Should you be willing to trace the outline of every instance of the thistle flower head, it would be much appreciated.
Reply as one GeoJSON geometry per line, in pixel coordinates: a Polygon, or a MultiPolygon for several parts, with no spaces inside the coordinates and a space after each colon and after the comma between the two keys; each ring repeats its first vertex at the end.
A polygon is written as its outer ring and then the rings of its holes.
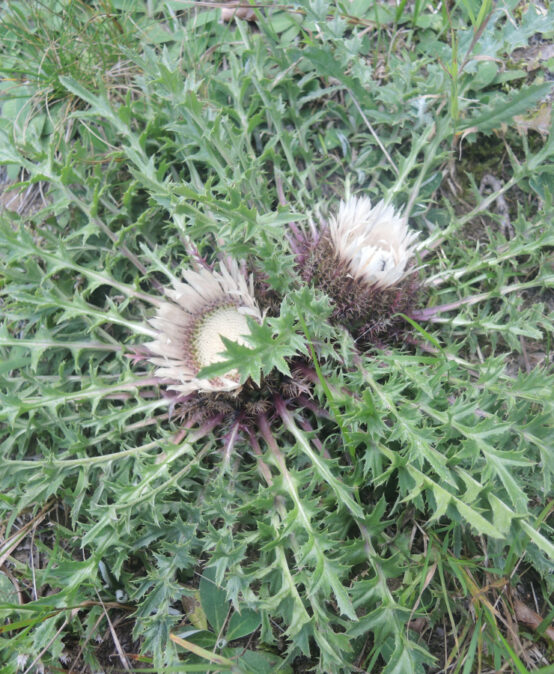
{"type": "Polygon", "coordinates": [[[340,203],[337,215],[329,222],[329,235],[338,256],[341,260],[345,261],[351,274],[354,278],[376,287],[385,288],[396,284],[404,277],[407,265],[414,251],[414,243],[417,233],[409,230],[406,218],[402,217],[394,211],[393,207],[382,201],[372,208],[370,198],[364,197],[358,198],[354,197],[340,203]]]}
{"type": "Polygon", "coordinates": [[[316,226],[310,224],[309,230],[292,229],[289,239],[302,279],[324,291],[333,302],[331,320],[344,326],[359,340],[377,344],[397,339],[407,325],[400,314],[409,314],[418,301],[421,285],[415,275],[408,275],[418,233],[408,228],[407,219],[394,211],[393,207],[382,201],[373,207],[368,197],[353,197],[341,202],[335,215],[316,226]]]}
{"type": "Polygon", "coordinates": [[[184,283],[177,282],[166,294],[171,301],[161,303],[155,317],[150,322],[157,332],[157,338],[146,345],[152,355],[148,360],[158,367],[155,375],[171,382],[169,388],[186,395],[196,392],[234,391],[240,388],[239,373],[233,370],[213,379],[199,379],[197,375],[205,367],[224,360],[222,353],[225,349],[222,337],[247,346],[246,338],[250,333],[247,320],[248,315],[261,322],[262,316],[254,298],[252,278],[246,279],[233,261],[228,265],[221,263],[218,272],[205,269],[197,272],[188,270],[183,273],[184,283]]]}

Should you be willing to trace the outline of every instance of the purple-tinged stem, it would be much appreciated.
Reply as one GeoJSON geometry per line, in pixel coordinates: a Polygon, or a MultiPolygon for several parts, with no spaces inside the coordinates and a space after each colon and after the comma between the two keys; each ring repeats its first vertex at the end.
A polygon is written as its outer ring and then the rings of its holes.
{"type": "Polygon", "coordinates": [[[303,240],[303,236],[301,231],[299,227],[294,222],[290,222],[289,227],[292,232],[293,237],[287,236],[287,238],[291,245],[293,252],[298,253],[300,252],[299,242],[303,240]]]}
{"type": "Polygon", "coordinates": [[[126,432],[132,431],[140,429],[149,425],[155,424],[161,421],[168,420],[169,416],[168,412],[163,414],[131,424],[124,428],[126,432]]]}
{"type": "Polygon", "coordinates": [[[159,385],[162,381],[157,377],[146,377],[146,378],[134,380],[133,382],[128,382],[117,387],[120,391],[131,389],[138,387],[159,385]]]}
{"type": "Polygon", "coordinates": [[[1,341],[2,346],[22,346],[51,348],[84,349],[90,349],[106,351],[121,351],[125,346],[118,344],[109,344],[105,343],[84,341],[80,342],[60,342],[45,340],[22,339],[12,338],[14,339],[6,338],[1,341]]]}
{"type": "Polygon", "coordinates": [[[213,265],[210,265],[206,260],[201,254],[199,250],[190,237],[185,235],[180,235],[180,240],[185,248],[188,255],[198,266],[205,269],[209,271],[213,271],[213,265]]]}
{"type": "Polygon", "coordinates": [[[237,440],[239,431],[241,426],[240,421],[236,421],[233,425],[230,432],[226,435],[223,457],[223,466],[225,471],[229,465],[232,451],[233,450],[237,440]]]}
{"type": "MultiPolygon", "coordinates": [[[[135,397],[129,393],[119,393],[121,394],[106,395],[104,398],[107,400],[116,400],[125,401],[133,399],[135,397]]],[[[158,396],[153,392],[149,391],[149,392],[142,393],[140,397],[145,400],[150,399],[158,396]]]]}
{"type": "MultiPolygon", "coordinates": [[[[465,305],[473,305],[483,300],[491,298],[491,293],[481,293],[450,303],[436,306],[421,310],[416,310],[409,315],[415,320],[433,320],[434,316],[440,313],[453,310],[465,305]]],[[[503,297],[510,293],[527,287],[531,287],[532,284],[514,284],[504,287],[499,291],[499,295],[503,297]]]]}
{"type": "MultiPolygon", "coordinates": [[[[260,430],[268,446],[280,472],[286,484],[290,486],[291,491],[295,490],[290,473],[287,468],[285,459],[274,437],[271,432],[267,416],[265,415],[259,415],[257,419],[260,430]]],[[[274,500],[275,506],[283,522],[285,521],[287,512],[283,496],[282,494],[276,494],[274,500]]],[[[298,547],[295,533],[289,533],[290,540],[296,556],[298,547]]],[[[270,486],[273,482],[270,474],[269,475],[270,486]]],[[[269,472],[269,468],[266,467],[269,472]]]]}
{"type": "MultiPolygon", "coordinates": [[[[153,377],[148,377],[150,378],[139,379],[129,382],[123,383],[119,385],[115,384],[109,386],[104,389],[105,393],[101,396],[106,399],[113,399],[126,400],[133,397],[132,395],[124,392],[137,388],[157,385],[161,383],[160,379],[153,377]],[[113,390],[113,394],[109,392],[113,390]]],[[[154,392],[148,393],[141,393],[141,397],[144,398],[154,397],[154,392]]]]}
{"type": "MultiPolygon", "coordinates": [[[[331,457],[328,451],[324,447],[319,438],[315,437],[311,439],[313,444],[326,459],[330,459],[331,457]]],[[[314,429],[309,422],[305,419],[300,418],[298,423],[303,430],[309,433],[312,433],[314,429]]]]}
{"type": "Polygon", "coordinates": [[[275,396],[274,401],[274,405],[277,412],[281,418],[286,429],[292,432],[292,429],[297,427],[296,426],[294,419],[292,415],[287,408],[284,400],[280,396],[275,396]]]}
{"type": "Polygon", "coordinates": [[[142,345],[133,345],[128,348],[129,352],[125,354],[124,353],[125,357],[131,360],[134,365],[144,360],[148,360],[153,354],[146,346],[142,345]]]}
{"type": "Polygon", "coordinates": [[[297,256],[297,264],[302,266],[321,238],[323,229],[318,229],[310,220],[309,225],[310,230],[308,234],[300,228],[295,222],[291,221],[288,224],[290,231],[286,236],[292,251],[297,256]]]}
{"type": "Polygon", "coordinates": [[[275,408],[277,412],[281,418],[286,428],[290,430],[291,426],[294,426],[294,421],[289,411],[288,410],[284,401],[281,397],[275,396],[274,401],[275,408]]]}
{"type": "Polygon", "coordinates": [[[410,318],[417,320],[433,320],[434,316],[440,313],[453,310],[465,305],[471,305],[490,297],[490,293],[481,293],[481,294],[462,299],[457,301],[420,310],[415,310],[410,313],[410,318]]]}
{"type": "MultiPolygon", "coordinates": [[[[258,425],[263,437],[267,444],[275,460],[280,471],[287,480],[290,480],[290,475],[287,468],[284,456],[279,447],[275,438],[272,433],[267,416],[265,414],[258,417],[258,425]]],[[[282,401],[279,397],[279,399],[283,405],[282,401]]]]}
{"type": "Polygon", "coordinates": [[[332,419],[331,414],[326,410],[318,405],[312,400],[304,396],[299,396],[297,400],[300,407],[307,409],[313,412],[315,416],[326,419],[332,419]]]}
{"type": "Polygon", "coordinates": [[[216,415],[206,422],[199,428],[197,430],[193,431],[190,438],[190,442],[195,442],[201,439],[213,431],[213,429],[219,425],[224,418],[224,414],[222,413],[216,415]]]}
{"type": "MultiPolygon", "coordinates": [[[[221,414],[216,415],[204,423],[201,427],[190,433],[188,440],[191,444],[201,439],[210,433],[221,421],[224,415],[220,413],[221,414]]],[[[189,428],[183,428],[175,434],[172,440],[173,444],[179,444],[190,430],[189,428]]]]}
{"type": "MultiPolygon", "coordinates": [[[[433,355],[439,355],[440,351],[436,348],[424,342],[421,342],[410,335],[406,335],[404,339],[405,342],[414,346],[421,348],[423,352],[429,353],[433,355]]],[[[363,368],[363,364],[361,359],[357,359],[356,363],[358,367],[363,368]]],[[[388,352],[387,355],[391,355],[388,352]]]]}
{"type": "Polygon", "coordinates": [[[294,369],[299,372],[307,379],[312,383],[319,383],[319,379],[316,371],[314,368],[300,362],[294,369]]]}
{"type": "Polygon", "coordinates": [[[257,457],[257,461],[258,469],[266,481],[269,487],[273,485],[273,481],[270,469],[267,465],[263,460],[263,454],[260,447],[259,443],[256,437],[249,428],[247,432],[252,449],[254,453],[257,457]]]}
{"type": "Polygon", "coordinates": [[[176,433],[172,439],[173,444],[180,444],[186,435],[188,431],[188,429],[182,429],[176,433]]]}
{"type": "Polygon", "coordinates": [[[257,419],[260,430],[264,439],[272,451],[279,450],[277,443],[272,433],[267,416],[263,414],[259,415],[257,419]]]}

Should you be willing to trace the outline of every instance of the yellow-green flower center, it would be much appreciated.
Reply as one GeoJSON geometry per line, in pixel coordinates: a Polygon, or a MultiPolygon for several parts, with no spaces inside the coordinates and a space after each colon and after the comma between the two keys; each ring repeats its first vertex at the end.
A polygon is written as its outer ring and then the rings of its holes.
{"type": "Polygon", "coordinates": [[[226,351],[221,336],[243,345],[248,345],[244,337],[250,333],[246,317],[233,306],[226,306],[220,307],[205,315],[197,325],[194,345],[199,368],[200,369],[224,360],[221,352],[226,351]]]}

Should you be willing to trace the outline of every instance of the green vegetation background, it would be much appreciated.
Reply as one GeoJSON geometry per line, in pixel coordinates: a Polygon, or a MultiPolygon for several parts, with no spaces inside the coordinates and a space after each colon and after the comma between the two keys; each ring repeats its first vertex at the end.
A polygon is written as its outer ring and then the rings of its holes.
{"type": "Polygon", "coordinates": [[[442,2],[308,1],[256,8],[255,22],[220,22],[220,8],[177,0],[8,1],[0,9],[1,289],[0,649],[2,672],[110,671],[364,672],[398,673],[550,670],[554,546],[552,542],[552,378],[548,368],[552,327],[552,160],[554,145],[551,123],[553,10],[540,3],[442,2]],[[159,295],[188,266],[191,246],[213,262],[221,253],[248,260],[283,298],[279,318],[268,318],[251,358],[230,354],[243,374],[258,377],[314,347],[321,376],[313,394],[328,420],[286,410],[268,436],[240,437],[227,457],[225,429],[174,443],[179,427],[147,364],[132,365],[133,348],[145,341],[139,329],[153,313],[141,295],[159,295]],[[330,302],[320,291],[302,286],[284,235],[288,222],[304,223],[331,212],[346,193],[388,198],[407,213],[431,251],[419,264],[429,312],[404,343],[356,354],[351,335],[326,321],[330,302]],[[522,621],[520,603],[534,611],[535,620],[522,621]]]}

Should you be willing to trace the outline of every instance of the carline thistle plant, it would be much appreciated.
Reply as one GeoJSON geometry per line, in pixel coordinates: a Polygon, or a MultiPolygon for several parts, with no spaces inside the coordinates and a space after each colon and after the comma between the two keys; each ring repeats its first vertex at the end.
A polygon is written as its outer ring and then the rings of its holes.
{"type": "Polygon", "coordinates": [[[156,366],[155,377],[166,389],[165,393],[174,417],[185,421],[185,428],[201,423],[200,437],[220,423],[230,427],[228,449],[234,444],[242,428],[251,438],[251,428],[273,407],[276,397],[328,416],[309,399],[310,388],[316,374],[302,361],[290,363],[292,377],[272,371],[258,385],[249,378],[241,384],[240,372],[233,368],[218,376],[202,378],[198,376],[204,368],[224,361],[224,339],[248,347],[251,332],[248,319],[261,324],[266,312],[260,309],[260,304],[255,296],[253,275],[242,270],[235,260],[220,261],[212,271],[204,260],[196,259],[204,266],[197,271],[187,269],[182,274],[185,283],[177,281],[165,293],[166,299],[158,303],[155,316],[149,321],[148,333],[155,338],[138,348],[133,360],[145,360],[156,366]]]}
{"type": "MultiPolygon", "coordinates": [[[[156,314],[149,322],[155,338],[138,349],[152,365],[156,365],[155,376],[166,389],[165,393],[176,417],[182,419],[188,427],[202,422],[209,430],[221,422],[229,428],[227,450],[231,448],[242,429],[252,441],[255,426],[267,437],[268,423],[274,419],[290,423],[286,407],[301,408],[325,419],[329,414],[311,399],[311,391],[318,377],[312,363],[300,356],[289,362],[291,377],[272,370],[257,384],[250,379],[241,383],[240,373],[234,368],[216,377],[199,377],[202,369],[224,361],[225,339],[249,348],[250,320],[261,325],[270,306],[275,304],[274,291],[264,284],[254,285],[253,277],[233,260],[219,262],[212,270],[205,261],[197,257],[198,271],[187,269],[182,274],[184,282],[175,281],[172,288],[165,290],[166,299],[158,304],[156,314]]],[[[409,325],[397,314],[412,311],[421,291],[412,264],[418,233],[409,229],[407,219],[397,214],[391,206],[382,201],[373,207],[368,197],[354,197],[341,202],[336,214],[317,228],[312,222],[305,232],[292,224],[289,240],[296,256],[301,280],[326,292],[333,304],[332,320],[344,326],[363,345],[379,345],[385,340],[396,337],[409,325]]],[[[305,430],[312,430],[307,417],[299,420],[305,430]]]]}
{"type": "Polygon", "coordinates": [[[397,338],[407,326],[406,321],[398,314],[410,314],[421,296],[421,285],[413,272],[417,269],[410,264],[416,250],[418,233],[409,229],[407,219],[397,213],[391,205],[382,200],[373,207],[368,197],[352,197],[340,203],[337,214],[331,216],[328,223],[322,222],[318,227],[311,222],[307,232],[294,226],[290,239],[303,280],[320,288],[331,298],[334,307],[331,320],[346,327],[359,343],[380,345],[384,342],[397,338]]]}

